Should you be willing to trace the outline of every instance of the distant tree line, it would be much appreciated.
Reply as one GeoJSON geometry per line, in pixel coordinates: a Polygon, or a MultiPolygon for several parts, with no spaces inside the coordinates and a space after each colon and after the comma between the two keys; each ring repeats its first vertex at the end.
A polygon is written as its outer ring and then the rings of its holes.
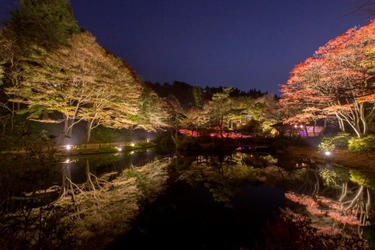
{"type": "MultiPolygon", "coordinates": [[[[202,106],[202,100],[207,100],[211,99],[214,94],[218,93],[223,91],[225,87],[211,87],[207,86],[204,88],[197,86],[193,86],[187,83],[179,81],[174,81],[171,85],[168,81],[161,84],[158,82],[154,83],[150,81],[146,81],[145,84],[147,85],[161,97],[166,97],[171,94],[175,96],[183,107],[202,106]]],[[[229,97],[251,97],[255,99],[263,96],[268,94],[268,91],[262,92],[254,88],[247,91],[241,90],[233,87],[229,97]]]]}

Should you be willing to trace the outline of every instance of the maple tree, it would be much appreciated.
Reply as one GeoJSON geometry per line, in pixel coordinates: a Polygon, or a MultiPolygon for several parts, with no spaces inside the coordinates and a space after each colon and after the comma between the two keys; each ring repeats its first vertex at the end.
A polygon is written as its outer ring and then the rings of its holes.
{"type": "MultiPolygon", "coordinates": [[[[30,53],[33,53],[32,47],[39,46],[48,50],[66,45],[69,38],[74,34],[80,32],[80,28],[75,21],[72,9],[68,0],[45,1],[43,0],[20,0],[16,9],[9,9],[10,20],[5,22],[0,32],[0,63],[3,69],[3,81],[4,87],[9,87],[18,88],[22,79],[23,64],[28,63],[30,53]]],[[[3,92],[5,95],[1,97],[1,113],[10,120],[10,132],[13,132],[15,112],[21,109],[20,102],[14,102],[19,98],[13,94],[3,92]]]]}
{"type": "Polygon", "coordinates": [[[123,60],[112,55],[106,52],[103,57],[100,58],[101,67],[95,71],[96,84],[96,88],[88,103],[82,107],[80,115],[87,123],[87,142],[89,142],[91,131],[100,125],[108,127],[119,128],[129,128],[134,124],[134,120],[132,117],[140,111],[138,105],[141,92],[141,87],[136,76],[131,68],[123,60]]]}
{"type": "Polygon", "coordinates": [[[29,118],[41,122],[50,122],[55,123],[64,122],[64,133],[71,137],[73,126],[83,120],[88,121],[88,141],[92,129],[107,120],[105,124],[111,127],[117,126],[121,128],[130,123],[130,115],[135,113],[137,109],[136,105],[140,92],[138,83],[130,68],[120,59],[116,58],[96,43],[95,38],[87,32],[74,35],[69,41],[69,46],[61,47],[48,52],[40,46],[34,46],[32,59],[35,63],[28,63],[23,65],[23,80],[19,88],[8,88],[6,92],[18,97],[13,99],[28,105],[29,118]],[[46,116],[40,117],[47,112],[58,112],[63,118],[52,119],[46,116]]]}
{"type": "Polygon", "coordinates": [[[314,56],[295,66],[290,75],[287,84],[281,85],[281,90],[282,94],[281,103],[297,111],[294,116],[285,121],[290,123],[315,121],[319,119],[336,119],[339,123],[341,129],[345,131],[344,123],[349,125],[358,137],[366,136],[368,132],[368,124],[374,119],[375,105],[374,107],[375,95],[370,82],[373,77],[372,73],[374,66],[373,62],[375,41],[375,22],[371,22],[369,25],[359,28],[350,29],[345,33],[330,41],[315,52],[314,56]]]}

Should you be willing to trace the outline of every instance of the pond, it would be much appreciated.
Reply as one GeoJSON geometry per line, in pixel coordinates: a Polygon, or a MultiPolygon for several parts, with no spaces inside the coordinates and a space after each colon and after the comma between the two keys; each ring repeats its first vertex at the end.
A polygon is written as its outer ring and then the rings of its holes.
{"type": "MultiPolygon", "coordinates": [[[[148,249],[153,247],[164,249],[256,249],[267,249],[274,246],[265,244],[269,222],[274,224],[280,213],[280,208],[292,209],[287,213],[295,220],[311,220],[311,224],[302,226],[306,233],[310,230],[322,239],[328,235],[337,240],[337,235],[343,235],[358,242],[358,250],[363,248],[362,241],[364,225],[370,225],[368,219],[374,205],[371,199],[374,191],[364,185],[365,177],[353,172],[333,166],[326,162],[319,164],[307,159],[293,159],[284,156],[258,152],[237,152],[226,155],[197,155],[193,156],[179,155],[171,165],[169,176],[170,182],[167,189],[149,206],[139,215],[132,229],[107,249],[120,249],[126,245],[128,249],[148,249]]],[[[356,244],[349,249],[357,249],[356,244]]],[[[284,241],[278,239],[277,245],[284,241]]],[[[347,247],[349,243],[340,242],[347,247]]],[[[333,246],[340,243],[334,241],[333,246]]],[[[322,245],[330,245],[322,242],[322,245]]]]}
{"type": "Polygon", "coordinates": [[[4,246],[23,246],[30,249],[77,249],[89,246],[94,249],[202,249],[272,249],[281,245],[297,249],[365,249],[369,244],[365,239],[371,237],[374,208],[372,183],[366,175],[335,166],[329,162],[315,162],[309,159],[294,159],[284,154],[236,150],[232,152],[221,152],[215,155],[178,153],[167,156],[150,149],[142,151],[60,158],[53,168],[32,167],[19,159],[5,161],[1,176],[1,210],[4,215],[2,234],[14,238],[14,242],[3,240],[4,246]],[[16,162],[22,162],[17,171],[11,166],[16,162]],[[48,231],[49,237],[40,237],[48,231]]]}

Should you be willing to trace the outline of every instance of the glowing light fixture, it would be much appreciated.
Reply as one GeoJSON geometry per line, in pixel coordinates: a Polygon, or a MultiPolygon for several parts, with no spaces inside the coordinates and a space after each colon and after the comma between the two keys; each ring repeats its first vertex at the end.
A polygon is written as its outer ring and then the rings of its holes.
{"type": "Polygon", "coordinates": [[[68,159],[64,162],[66,163],[70,163],[70,159],[68,159]]]}
{"type": "Polygon", "coordinates": [[[136,145],[133,143],[129,144],[133,147],[136,145]]]}
{"type": "Polygon", "coordinates": [[[123,148],[119,147],[116,149],[120,152],[123,150],[121,149],[123,148]]]}
{"type": "Polygon", "coordinates": [[[325,155],[327,156],[331,155],[331,152],[329,151],[325,151],[325,155]]]}
{"type": "Polygon", "coordinates": [[[69,150],[72,148],[71,145],[66,145],[66,149],[69,150]]]}

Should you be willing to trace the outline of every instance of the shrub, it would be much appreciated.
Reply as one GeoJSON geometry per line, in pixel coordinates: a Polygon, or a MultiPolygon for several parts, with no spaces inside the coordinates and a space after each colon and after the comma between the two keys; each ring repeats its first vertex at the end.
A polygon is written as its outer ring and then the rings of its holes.
{"type": "Polygon", "coordinates": [[[373,135],[369,135],[369,136],[362,138],[351,138],[349,141],[348,148],[350,152],[367,152],[373,150],[375,147],[375,136],[373,135]]]}
{"type": "Polygon", "coordinates": [[[326,137],[322,139],[321,142],[318,146],[319,150],[322,151],[331,151],[335,150],[336,147],[333,140],[333,137],[326,137]]]}
{"type": "Polygon", "coordinates": [[[341,148],[347,147],[350,139],[352,139],[351,138],[350,134],[341,132],[334,136],[333,139],[333,143],[334,143],[336,147],[341,148]]]}
{"type": "Polygon", "coordinates": [[[348,146],[349,141],[351,137],[350,134],[341,132],[337,134],[337,135],[329,137],[324,137],[321,141],[321,142],[318,146],[319,150],[324,151],[332,151],[336,149],[337,148],[344,148],[348,146]]]}

